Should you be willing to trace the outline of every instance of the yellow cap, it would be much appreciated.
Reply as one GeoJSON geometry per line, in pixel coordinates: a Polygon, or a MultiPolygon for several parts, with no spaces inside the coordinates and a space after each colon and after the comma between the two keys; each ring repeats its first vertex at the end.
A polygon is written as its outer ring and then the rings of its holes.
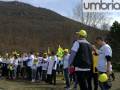
{"type": "Polygon", "coordinates": [[[5,54],[8,55],[8,53],[5,54]]]}
{"type": "Polygon", "coordinates": [[[67,52],[68,52],[68,49],[63,50],[67,52]]]}
{"type": "Polygon", "coordinates": [[[87,34],[85,30],[79,30],[81,31],[77,32],[76,33],[81,35],[85,37],[87,37],[87,34]]]}
{"type": "Polygon", "coordinates": [[[0,57],[1,59],[1,54],[0,57]]]}
{"type": "Polygon", "coordinates": [[[12,67],[9,68],[11,72],[13,69],[12,67]]]}
{"type": "Polygon", "coordinates": [[[47,55],[47,53],[42,54],[45,55],[47,55]]]}
{"type": "Polygon", "coordinates": [[[104,73],[102,74],[98,77],[98,79],[99,81],[104,82],[108,80],[108,78],[106,74],[104,73]]]}
{"type": "Polygon", "coordinates": [[[34,58],[34,60],[37,60],[37,58],[34,58]]]}
{"type": "Polygon", "coordinates": [[[16,55],[19,56],[19,54],[16,55]]]}

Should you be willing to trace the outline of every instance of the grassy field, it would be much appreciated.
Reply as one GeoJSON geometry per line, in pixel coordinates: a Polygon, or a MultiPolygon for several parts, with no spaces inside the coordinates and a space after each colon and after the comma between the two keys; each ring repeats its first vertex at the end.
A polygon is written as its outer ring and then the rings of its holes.
{"type": "MultiPolygon", "coordinates": [[[[35,83],[31,83],[30,81],[25,80],[20,77],[21,78],[19,78],[16,80],[9,80],[5,79],[7,80],[1,79],[0,80],[0,90],[65,90],[62,88],[66,86],[63,82],[65,81],[63,80],[59,81],[58,80],[56,85],[51,85],[44,83],[44,84],[39,81],[41,80],[36,81],[35,83]]],[[[117,73],[116,71],[115,75],[116,79],[115,77],[115,81],[112,81],[112,85],[113,85],[111,89],[112,90],[120,90],[120,73],[117,73]]],[[[57,74],[57,79],[61,78],[62,76],[63,75],[58,76],[57,74]]],[[[71,85],[72,89],[74,86],[72,83],[71,85]]],[[[78,90],[81,90],[79,88],[78,86],[78,90]]],[[[100,90],[100,89],[101,88],[97,89],[100,90]]]]}

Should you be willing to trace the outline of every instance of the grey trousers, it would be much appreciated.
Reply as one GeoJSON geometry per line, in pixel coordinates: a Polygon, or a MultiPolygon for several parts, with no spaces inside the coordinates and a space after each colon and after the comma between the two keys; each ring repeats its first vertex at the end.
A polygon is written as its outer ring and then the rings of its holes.
{"type": "Polygon", "coordinates": [[[13,77],[16,78],[17,68],[17,66],[14,66],[13,69],[13,77]]]}
{"type": "Polygon", "coordinates": [[[31,74],[32,78],[32,79],[36,79],[37,69],[32,69],[32,76],[31,74]]]}

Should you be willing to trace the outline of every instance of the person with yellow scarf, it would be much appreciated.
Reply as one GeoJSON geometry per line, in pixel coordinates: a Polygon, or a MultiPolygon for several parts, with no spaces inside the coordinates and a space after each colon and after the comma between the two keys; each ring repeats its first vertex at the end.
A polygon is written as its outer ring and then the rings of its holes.
{"type": "Polygon", "coordinates": [[[0,78],[5,79],[6,79],[7,74],[6,70],[7,72],[7,63],[6,65],[7,61],[7,56],[6,53],[2,59],[2,77],[0,78]]]}
{"type": "Polygon", "coordinates": [[[13,80],[16,80],[17,69],[18,63],[18,59],[16,54],[14,57],[13,66],[12,64],[13,70],[13,80]]]}
{"type": "Polygon", "coordinates": [[[13,63],[13,61],[10,54],[9,56],[8,54],[7,65],[7,79],[9,79],[9,72],[11,77],[12,77],[12,75],[9,68],[10,68],[11,64],[13,63]]]}
{"type": "Polygon", "coordinates": [[[37,71],[37,65],[38,61],[37,58],[34,58],[34,61],[32,66],[31,67],[32,74],[31,78],[32,76],[32,81],[30,82],[35,82],[37,71]]]}

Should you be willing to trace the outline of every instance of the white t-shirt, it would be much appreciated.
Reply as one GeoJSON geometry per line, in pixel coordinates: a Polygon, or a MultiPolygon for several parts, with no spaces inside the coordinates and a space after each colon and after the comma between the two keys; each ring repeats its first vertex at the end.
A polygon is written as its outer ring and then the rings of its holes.
{"type": "Polygon", "coordinates": [[[29,57],[30,61],[28,62],[28,66],[31,66],[29,67],[33,66],[34,58],[34,56],[32,55],[29,57]]]}
{"type": "Polygon", "coordinates": [[[38,62],[36,65],[38,68],[40,66],[38,62]]]}
{"type": "Polygon", "coordinates": [[[55,67],[52,69],[56,70],[57,66],[57,57],[55,55],[51,61],[51,57],[49,57],[49,67],[47,68],[52,68],[53,66],[55,67]],[[54,62],[56,61],[55,66],[54,66],[54,62]]]}
{"type": "Polygon", "coordinates": [[[43,63],[42,66],[42,70],[47,70],[47,63],[43,63]]]}
{"type": "MultiPolygon", "coordinates": [[[[107,44],[105,45],[104,45],[100,48],[101,49],[96,52],[98,55],[99,55],[97,63],[97,67],[98,71],[105,72],[107,71],[107,60],[105,56],[111,56],[112,58],[112,51],[111,47],[107,44]]],[[[110,71],[112,71],[112,65],[110,65],[110,71]]]]}
{"type": "Polygon", "coordinates": [[[63,68],[63,69],[68,68],[68,62],[70,54],[68,54],[64,57],[66,58],[62,58],[64,59],[63,68]]]}
{"type": "Polygon", "coordinates": [[[23,57],[22,59],[21,57],[22,63],[21,67],[23,67],[23,62],[28,60],[28,57],[23,57]]]}
{"type": "Polygon", "coordinates": [[[53,66],[55,61],[56,61],[55,65],[53,69],[56,70],[57,66],[57,59],[56,55],[55,55],[52,61],[53,62],[53,66]]]}
{"type": "Polygon", "coordinates": [[[2,62],[2,58],[0,58],[0,62],[2,62]]]}
{"type": "Polygon", "coordinates": [[[39,67],[40,65],[41,67],[42,57],[37,57],[39,67]]]}
{"type": "Polygon", "coordinates": [[[18,59],[14,61],[13,64],[15,64],[16,67],[18,64],[18,59]]]}
{"type": "Polygon", "coordinates": [[[57,64],[60,64],[61,60],[58,56],[57,60],[57,64]]]}
{"type": "Polygon", "coordinates": [[[9,63],[13,64],[13,59],[10,59],[9,63]]]}
{"type": "Polygon", "coordinates": [[[5,62],[4,58],[2,58],[2,63],[7,63],[7,58],[5,62]]]}
{"type": "MultiPolygon", "coordinates": [[[[72,48],[70,49],[76,52],[78,51],[79,47],[79,42],[78,41],[74,41],[76,42],[74,43],[72,48]]],[[[76,67],[75,66],[75,71],[90,71],[90,69],[84,69],[76,67]]]]}
{"type": "Polygon", "coordinates": [[[31,66],[31,69],[37,69],[37,67],[38,66],[35,65],[31,66]]]}

